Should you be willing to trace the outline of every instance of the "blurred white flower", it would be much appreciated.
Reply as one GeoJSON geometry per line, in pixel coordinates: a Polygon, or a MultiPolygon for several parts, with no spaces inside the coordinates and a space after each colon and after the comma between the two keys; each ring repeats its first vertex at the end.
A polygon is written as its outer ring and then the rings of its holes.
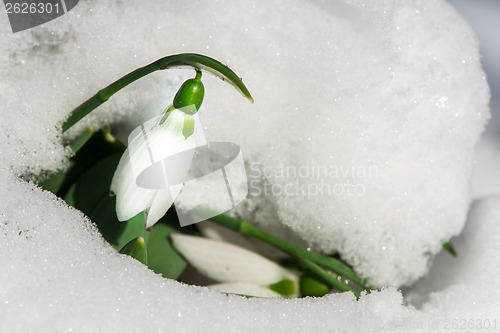
{"type": "MultiPolygon", "coordinates": [[[[299,278],[297,274],[260,255],[232,244],[200,237],[180,234],[173,234],[171,238],[174,246],[186,259],[192,265],[203,275],[224,284],[217,285],[213,288],[226,292],[230,292],[254,296],[260,296],[262,292],[261,288],[271,289],[287,296],[298,296],[299,278]]],[[[268,293],[268,298],[274,293],[268,293]]]]}
{"type": "Polygon", "coordinates": [[[114,174],[111,185],[111,195],[116,195],[116,211],[119,221],[126,221],[145,210],[145,228],[152,227],[168,210],[182,187],[182,183],[178,184],[170,184],[167,175],[167,169],[169,174],[173,170],[178,173],[187,172],[190,164],[178,165],[165,165],[164,160],[170,156],[193,148],[199,145],[199,141],[204,141],[203,135],[199,126],[195,126],[197,116],[189,115],[177,108],[169,112],[157,117],[142,125],[133,133],[127,149],[123,155],[114,174]],[[144,171],[153,166],[154,171],[146,177],[147,182],[150,186],[144,187],[143,183],[138,184],[138,178],[144,171]]]}

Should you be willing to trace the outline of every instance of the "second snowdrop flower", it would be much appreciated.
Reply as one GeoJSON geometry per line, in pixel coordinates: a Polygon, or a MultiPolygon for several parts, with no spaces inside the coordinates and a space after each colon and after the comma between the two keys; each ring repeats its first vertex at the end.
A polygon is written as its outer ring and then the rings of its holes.
{"type": "Polygon", "coordinates": [[[272,261],[260,255],[232,244],[199,237],[180,234],[173,234],[171,238],[174,246],[187,260],[193,266],[202,274],[223,284],[213,285],[214,289],[226,292],[245,294],[251,296],[263,296],[262,292],[263,288],[268,289],[264,296],[268,297],[272,295],[293,297],[298,295],[298,275],[294,272],[284,268],[272,261]]]}

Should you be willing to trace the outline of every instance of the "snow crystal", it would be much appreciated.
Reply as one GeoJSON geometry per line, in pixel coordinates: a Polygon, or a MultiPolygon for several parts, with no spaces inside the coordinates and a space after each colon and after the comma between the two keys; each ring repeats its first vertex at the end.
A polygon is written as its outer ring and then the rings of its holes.
{"type": "MultiPolygon", "coordinates": [[[[430,258],[439,251],[441,242],[461,232],[469,201],[468,182],[474,145],[489,115],[487,107],[488,89],[480,65],[475,38],[463,21],[445,1],[400,0],[391,2],[335,1],[268,1],[254,4],[243,1],[201,2],[119,0],[80,2],[72,12],[41,26],[12,35],[5,13],[0,13],[0,89],[2,96],[0,131],[0,282],[0,331],[67,331],[174,330],[197,331],[272,330],[287,331],[378,330],[383,331],[444,330],[447,322],[456,319],[500,320],[492,310],[499,307],[495,274],[497,218],[500,199],[491,199],[475,206],[466,236],[463,259],[452,263],[456,268],[455,286],[420,290],[431,299],[420,310],[404,305],[401,293],[391,288],[363,296],[358,303],[350,292],[316,299],[264,300],[222,295],[204,288],[187,286],[157,276],[133,259],[116,253],[82,214],[32,184],[21,181],[17,177],[66,167],[68,155],[58,130],[70,111],[105,85],[136,68],[168,54],[191,52],[206,54],[225,62],[243,78],[256,101],[252,106],[225,83],[205,75],[206,99],[200,114],[208,141],[229,141],[240,145],[248,167],[250,197],[237,213],[270,229],[285,233],[291,231],[319,250],[339,253],[374,284],[399,286],[410,283],[427,272],[430,258]],[[329,184],[331,193],[318,192],[329,184]],[[265,190],[283,192],[266,196],[265,190]]],[[[162,111],[184,79],[193,75],[194,71],[172,70],[151,75],[120,92],[69,132],[69,138],[90,125],[118,124],[125,139],[128,130],[162,111]]],[[[408,300],[421,304],[410,291],[408,300]]]]}

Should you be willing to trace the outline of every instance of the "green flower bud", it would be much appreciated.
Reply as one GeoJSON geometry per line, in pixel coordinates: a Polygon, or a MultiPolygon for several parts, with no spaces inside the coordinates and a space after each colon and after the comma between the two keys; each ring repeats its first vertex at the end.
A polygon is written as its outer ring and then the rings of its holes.
{"type": "Polygon", "coordinates": [[[187,106],[195,105],[196,111],[191,113],[189,111],[185,112],[191,114],[192,114],[197,112],[200,108],[204,98],[204,87],[201,81],[201,71],[197,69],[196,72],[196,77],[188,80],[184,82],[176,94],[173,101],[173,105],[176,109],[180,109],[187,106]]]}
{"type": "Polygon", "coordinates": [[[324,283],[314,275],[306,273],[300,279],[300,291],[302,296],[322,297],[330,292],[330,288],[324,283]]]}

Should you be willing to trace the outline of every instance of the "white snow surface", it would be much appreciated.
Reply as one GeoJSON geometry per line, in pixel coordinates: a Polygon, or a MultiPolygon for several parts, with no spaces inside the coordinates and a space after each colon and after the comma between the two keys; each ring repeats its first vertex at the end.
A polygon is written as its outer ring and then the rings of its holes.
{"type": "MultiPolygon", "coordinates": [[[[351,293],[336,294],[316,299],[270,300],[229,296],[163,279],[129,257],[118,254],[103,240],[88,219],[51,194],[18,179],[20,175],[64,168],[68,156],[58,129],[70,111],[105,85],[132,70],[168,54],[195,52],[209,55],[230,65],[244,80],[257,102],[251,106],[228,85],[205,75],[206,99],[200,115],[209,141],[224,140],[240,144],[248,165],[249,180],[255,191],[237,213],[272,230],[294,232],[317,250],[338,252],[375,285],[399,286],[408,284],[425,274],[442,241],[460,233],[469,204],[469,180],[473,148],[488,117],[488,90],[480,64],[475,38],[461,18],[443,1],[269,1],[254,4],[243,1],[200,2],[81,1],[70,13],[39,27],[12,35],[4,12],[0,14],[0,90],[1,94],[0,147],[0,331],[305,331],[449,331],[453,320],[478,320],[493,327],[500,306],[497,275],[500,198],[485,199],[474,206],[467,229],[457,244],[459,259],[438,255],[439,266],[407,294],[409,300],[423,307],[402,306],[402,293],[390,287],[363,297],[357,302],[351,293]],[[273,195],[255,194],[265,183],[282,190],[306,184],[308,191],[273,195]],[[310,184],[337,186],[344,186],[344,193],[317,193],[310,184]],[[319,178],[311,173],[326,169],[340,173],[319,178]],[[280,176],[279,172],[284,165],[289,173],[305,170],[306,174],[280,176]],[[349,184],[359,185],[360,193],[348,194],[349,184]],[[266,171],[266,183],[256,175],[266,171]]],[[[192,71],[173,70],[152,75],[123,90],[72,130],[71,136],[88,125],[102,126],[109,121],[128,129],[164,110],[182,80],[193,75],[192,71]]]]}

